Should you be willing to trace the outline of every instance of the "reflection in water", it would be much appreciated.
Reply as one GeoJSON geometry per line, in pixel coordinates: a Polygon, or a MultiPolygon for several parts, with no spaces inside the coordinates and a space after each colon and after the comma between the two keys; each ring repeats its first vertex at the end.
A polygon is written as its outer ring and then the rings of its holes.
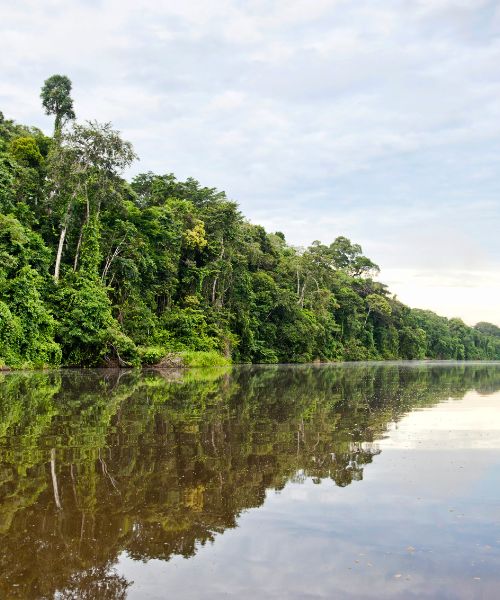
{"type": "Polygon", "coordinates": [[[388,427],[414,408],[431,406],[445,399],[462,397],[470,388],[486,395],[500,389],[500,368],[496,365],[443,366],[365,366],[250,367],[211,371],[168,372],[78,371],[0,375],[0,598],[61,598],[124,599],[131,583],[113,568],[122,552],[134,560],[169,559],[174,555],[193,556],[201,546],[229,528],[235,528],[241,511],[264,504],[267,489],[282,490],[288,482],[332,480],[340,488],[362,479],[364,470],[379,452],[377,441],[384,437],[388,427]]]}

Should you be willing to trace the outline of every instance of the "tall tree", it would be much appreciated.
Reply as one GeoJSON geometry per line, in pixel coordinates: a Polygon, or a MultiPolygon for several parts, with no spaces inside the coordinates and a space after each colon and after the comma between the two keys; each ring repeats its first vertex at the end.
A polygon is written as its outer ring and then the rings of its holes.
{"type": "Polygon", "coordinates": [[[67,120],[71,120],[75,118],[75,113],[73,109],[73,102],[71,95],[72,84],[70,79],[66,76],[57,74],[48,78],[43,85],[40,96],[42,100],[42,104],[45,109],[47,115],[55,114],[54,134],[55,136],[59,134],[64,124],[67,120]]]}
{"type": "Polygon", "coordinates": [[[112,201],[117,192],[119,172],[130,164],[136,156],[130,143],[121,139],[119,132],[112,129],[109,123],[88,122],[84,125],[74,125],[72,130],[61,136],[61,142],[52,153],[52,170],[53,188],[61,198],[62,211],[59,241],[54,272],[55,279],[59,279],[59,274],[64,243],[73,210],[78,202],[84,203],[84,217],[81,224],[79,239],[75,254],[74,264],[76,268],[85,229],[91,222],[96,226],[103,203],[112,201]]]}

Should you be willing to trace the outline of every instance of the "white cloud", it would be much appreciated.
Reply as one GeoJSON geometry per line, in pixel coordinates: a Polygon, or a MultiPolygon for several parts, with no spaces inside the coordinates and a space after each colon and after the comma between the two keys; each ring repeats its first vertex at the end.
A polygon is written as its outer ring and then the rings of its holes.
{"type": "MultiPolygon", "coordinates": [[[[340,233],[359,241],[382,267],[401,272],[398,292],[412,305],[422,301],[413,272],[439,266],[439,272],[498,272],[500,265],[500,182],[497,177],[500,146],[500,78],[498,74],[500,15],[496,3],[479,0],[387,0],[383,2],[331,0],[281,2],[260,0],[245,5],[234,0],[173,2],[100,0],[75,2],[21,0],[0,5],[0,34],[6,51],[0,55],[0,107],[7,116],[51,130],[51,120],[42,114],[38,96],[43,79],[57,71],[72,77],[78,117],[112,121],[135,145],[141,159],[135,170],[173,171],[181,177],[194,176],[207,185],[224,188],[250,218],[285,232],[293,244],[304,244],[316,238],[328,241],[340,233]]],[[[426,306],[432,307],[439,293],[448,310],[473,320],[486,312],[500,324],[500,311],[493,308],[482,283],[477,280],[470,306],[435,288],[426,306]]]]}

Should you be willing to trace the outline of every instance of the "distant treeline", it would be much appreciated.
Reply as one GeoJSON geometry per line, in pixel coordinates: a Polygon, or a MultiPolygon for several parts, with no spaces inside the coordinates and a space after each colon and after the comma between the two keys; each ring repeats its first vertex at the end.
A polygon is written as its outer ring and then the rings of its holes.
{"type": "Polygon", "coordinates": [[[178,182],[173,175],[140,174],[128,183],[120,175],[136,158],[133,148],[108,124],[76,124],[69,78],[55,74],[44,83],[41,96],[44,109],[55,117],[54,135],[49,138],[36,128],[20,125],[0,114],[0,365],[14,367],[120,365],[158,364],[167,354],[202,352],[214,363],[220,355],[238,362],[290,362],[387,359],[500,359],[500,328],[485,322],[471,328],[458,319],[446,319],[428,311],[411,309],[398,301],[383,284],[374,280],[379,267],[363,255],[361,247],[342,236],[327,245],[315,241],[306,250],[289,246],[281,232],[270,233],[244,219],[236,204],[216,189],[203,187],[194,179],[178,182]]]}

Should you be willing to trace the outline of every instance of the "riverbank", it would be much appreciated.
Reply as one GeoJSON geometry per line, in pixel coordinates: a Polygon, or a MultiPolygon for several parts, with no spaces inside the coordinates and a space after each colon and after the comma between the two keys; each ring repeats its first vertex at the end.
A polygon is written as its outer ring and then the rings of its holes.
{"type": "MultiPolygon", "coordinates": [[[[130,364],[114,359],[104,360],[102,364],[92,366],[93,368],[126,369],[151,367],[169,369],[224,367],[233,364],[230,358],[225,357],[216,352],[210,351],[191,351],[169,352],[157,347],[151,347],[149,348],[144,348],[140,356],[140,362],[130,363],[130,364]]],[[[0,361],[0,372],[7,372],[17,370],[25,371],[32,370],[57,369],[61,365],[54,365],[27,363],[12,365],[8,365],[0,361]]],[[[67,368],[87,368],[80,365],[66,365],[67,368]]]]}
{"type": "Polygon", "coordinates": [[[165,355],[159,360],[152,362],[146,362],[136,365],[120,365],[112,362],[90,367],[50,365],[24,365],[12,367],[0,363],[0,373],[32,371],[30,372],[68,370],[107,370],[111,371],[120,370],[125,371],[146,369],[175,371],[179,372],[191,369],[205,369],[229,367],[284,367],[293,366],[302,367],[313,366],[320,367],[335,366],[352,367],[365,365],[370,366],[420,366],[424,365],[431,366],[441,366],[445,367],[455,365],[472,366],[477,365],[481,366],[496,365],[500,364],[500,360],[484,359],[473,359],[467,360],[427,358],[419,359],[389,359],[385,360],[377,359],[353,361],[334,361],[284,362],[265,363],[261,362],[235,362],[230,359],[216,353],[206,352],[187,351],[176,353],[172,352],[165,355]]]}

